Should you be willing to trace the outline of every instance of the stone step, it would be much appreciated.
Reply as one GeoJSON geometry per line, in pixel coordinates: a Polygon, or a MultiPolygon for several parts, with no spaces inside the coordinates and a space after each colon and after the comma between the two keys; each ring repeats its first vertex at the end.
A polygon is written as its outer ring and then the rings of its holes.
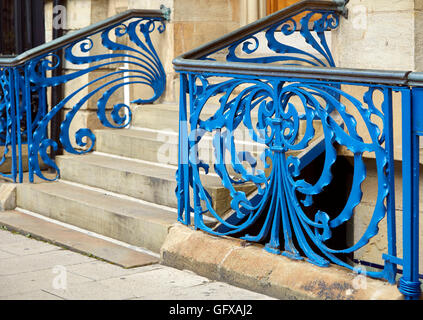
{"type": "MultiPolygon", "coordinates": [[[[10,146],[9,146],[7,151],[5,150],[5,146],[0,146],[0,159],[2,159],[2,163],[0,165],[0,172],[7,175],[11,173],[13,160],[12,159],[12,150],[10,146]]],[[[28,148],[27,144],[22,144],[21,148],[22,164],[22,172],[28,172],[28,148]]],[[[40,155],[39,158],[40,169],[45,171],[48,167],[42,160],[40,155]]],[[[17,152],[16,157],[17,157],[16,164],[16,168],[19,176],[19,151],[17,147],[16,152],[17,152]]]]}
{"type": "MultiPolygon", "coordinates": [[[[171,132],[178,134],[179,130],[179,105],[175,104],[151,104],[147,105],[136,106],[133,111],[133,116],[131,126],[135,128],[143,128],[171,132]]],[[[200,118],[204,120],[208,119],[215,114],[218,109],[219,111],[219,106],[215,104],[209,104],[204,106],[201,112],[200,118]]],[[[320,120],[313,121],[313,125],[316,131],[316,135],[320,135],[322,132],[322,126],[320,120]]],[[[245,126],[240,125],[235,134],[241,134],[241,136],[246,136],[248,135],[248,130],[245,126]],[[241,132],[242,129],[246,132],[241,132]]],[[[251,121],[254,127],[258,120],[258,107],[251,114],[251,121]]],[[[300,121],[299,133],[300,137],[304,134],[307,125],[305,120],[300,121]]],[[[189,120],[189,109],[188,112],[188,122],[189,120]]]]}
{"type": "Polygon", "coordinates": [[[48,221],[35,215],[14,210],[10,211],[0,212],[0,226],[7,228],[7,230],[19,233],[32,238],[57,245],[66,249],[94,257],[120,266],[124,268],[132,268],[154,264],[159,262],[159,258],[151,254],[145,250],[136,250],[127,246],[120,245],[102,238],[91,235],[87,232],[82,232],[57,223],[52,221],[48,221]]]}
{"type": "MultiPolygon", "coordinates": [[[[178,143],[177,137],[179,132],[179,106],[175,104],[159,104],[155,105],[145,105],[136,107],[133,112],[132,128],[160,131],[158,137],[159,141],[166,142],[170,137],[166,137],[166,133],[173,133],[171,142],[178,143]]],[[[256,143],[251,139],[249,129],[242,124],[234,131],[235,139],[238,145],[241,143],[245,143],[248,145],[255,145],[262,147],[260,144],[256,143]]],[[[218,106],[210,104],[204,107],[201,118],[204,121],[216,113],[218,106]]],[[[320,137],[323,133],[323,129],[320,120],[313,120],[313,126],[315,130],[314,139],[320,137]]],[[[214,137],[214,133],[206,132],[199,145],[207,145],[210,150],[212,145],[210,141],[214,137]]],[[[303,119],[299,125],[299,129],[297,139],[300,140],[303,138],[307,128],[307,122],[303,119]]],[[[255,129],[255,124],[258,122],[256,113],[251,114],[253,126],[255,129]]],[[[249,150],[250,146],[246,148],[249,150]]]]}
{"type": "Polygon", "coordinates": [[[130,158],[164,164],[177,165],[178,161],[178,136],[174,134],[170,134],[165,132],[155,132],[146,130],[128,129],[105,129],[96,131],[96,151],[109,154],[130,158]]]}
{"type": "Polygon", "coordinates": [[[121,197],[78,185],[74,185],[60,181],[35,184],[21,184],[17,186],[17,207],[99,234],[158,253],[170,227],[177,219],[174,210],[159,207],[138,201],[121,197]]]}
{"type": "MultiPolygon", "coordinates": [[[[150,163],[138,161],[126,158],[118,158],[107,155],[93,153],[85,155],[68,155],[56,157],[56,160],[61,171],[61,179],[125,195],[153,203],[174,208],[178,205],[175,191],[177,184],[175,175],[177,168],[170,166],[161,166],[150,163]]],[[[212,175],[204,175],[202,180],[203,184],[210,194],[213,200],[213,207],[220,213],[227,211],[230,207],[229,198],[229,191],[222,186],[220,177],[212,175]]],[[[238,190],[248,192],[254,187],[249,184],[248,185],[237,187],[238,190]]]]}
{"type": "MultiPolygon", "coordinates": [[[[96,151],[103,153],[141,160],[157,163],[178,166],[178,135],[173,133],[161,131],[155,131],[140,129],[106,129],[96,131],[97,142],[96,143],[96,151]]],[[[199,154],[200,158],[210,165],[211,171],[214,171],[213,163],[215,162],[213,142],[209,137],[205,137],[199,145],[199,154]]],[[[255,143],[244,143],[235,141],[237,151],[250,151],[258,161],[261,154],[264,150],[265,146],[255,143]]],[[[227,160],[230,164],[230,153],[227,151],[227,160]]]]}
{"type": "MultiPolygon", "coordinates": [[[[133,111],[133,117],[131,125],[134,127],[146,128],[171,132],[178,133],[179,129],[179,104],[151,104],[149,105],[143,105],[135,107],[133,111]]],[[[204,106],[201,112],[200,119],[205,120],[212,116],[219,110],[220,106],[216,104],[209,104],[204,106]]],[[[254,112],[251,114],[253,123],[257,122],[257,116],[254,112]]],[[[189,108],[186,109],[189,114],[189,108]]],[[[187,120],[189,121],[189,115],[187,120]]]]}
{"type": "Polygon", "coordinates": [[[133,111],[133,115],[131,125],[134,127],[145,128],[168,131],[178,133],[179,123],[179,104],[150,104],[148,105],[144,105],[136,106],[133,111]]]}
{"type": "Polygon", "coordinates": [[[176,187],[175,168],[157,166],[149,163],[140,162],[125,158],[118,158],[106,155],[93,153],[85,155],[68,155],[60,156],[56,158],[57,163],[60,169],[61,179],[125,195],[150,202],[175,208],[177,207],[177,202],[174,190],[176,187]]]}

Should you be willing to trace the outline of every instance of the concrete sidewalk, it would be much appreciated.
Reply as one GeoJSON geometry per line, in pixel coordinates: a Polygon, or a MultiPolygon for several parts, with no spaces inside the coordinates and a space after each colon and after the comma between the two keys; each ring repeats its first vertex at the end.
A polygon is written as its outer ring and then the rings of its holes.
{"type": "Polygon", "coordinates": [[[212,281],[188,271],[182,271],[157,264],[131,269],[126,269],[43,242],[4,230],[0,230],[0,300],[50,300],[59,299],[82,300],[128,300],[132,299],[165,300],[252,300],[274,299],[267,296],[232,286],[221,282],[212,281]]]}

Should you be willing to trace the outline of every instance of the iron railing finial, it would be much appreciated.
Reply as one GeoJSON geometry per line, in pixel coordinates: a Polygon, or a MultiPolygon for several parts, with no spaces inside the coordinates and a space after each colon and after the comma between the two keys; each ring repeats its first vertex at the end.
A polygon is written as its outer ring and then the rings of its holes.
{"type": "Polygon", "coordinates": [[[341,10],[342,12],[342,16],[345,16],[343,17],[348,18],[348,8],[347,10],[346,6],[349,2],[349,0],[333,0],[338,6],[341,10]]]}
{"type": "Polygon", "coordinates": [[[160,6],[160,10],[161,10],[166,21],[170,21],[171,9],[162,4],[160,6]]]}

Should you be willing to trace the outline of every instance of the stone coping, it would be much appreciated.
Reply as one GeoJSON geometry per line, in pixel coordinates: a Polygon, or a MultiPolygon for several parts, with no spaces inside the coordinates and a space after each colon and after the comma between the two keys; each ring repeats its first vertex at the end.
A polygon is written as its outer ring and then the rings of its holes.
{"type": "Polygon", "coordinates": [[[161,249],[161,264],[184,270],[189,270],[211,279],[221,281],[280,299],[287,300],[299,299],[308,300],[402,300],[403,298],[396,286],[385,281],[373,279],[358,275],[347,269],[336,266],[321,268],[304,261],[295,261],[279,255],[271,254],[264,250],[262,246],[248,244],[242,240],[225,237],[216,237],[201,231],[197,231],[178,223],[170,228],[169,233],[161,249]]]}

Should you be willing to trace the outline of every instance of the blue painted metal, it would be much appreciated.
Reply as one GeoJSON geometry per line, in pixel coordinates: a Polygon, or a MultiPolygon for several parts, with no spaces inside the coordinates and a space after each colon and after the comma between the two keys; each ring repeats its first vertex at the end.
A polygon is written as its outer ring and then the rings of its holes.
{"type": "Polygon", "coordinates": [[[187,80],[186,76],[181,76],[180,81],[180,92],[179,127],[179,146],[178,169],[176,176],[177,184],[178,186],[176,191],[178,200],[178,221],[182,222],[189,225],[191,221],[191,212],[189,192],[190,182],[190,169],[188,161],[188,122],[188,118],[186,102],[187,80]],[[185,219],[184,216],[184,211],[185,213],[185,219]]]}
{"type": "MultiPolygon", "coordinates": [[[[284,65],[299,66],[307,65],[318,67],[334,67],[335,63],[326,39],[326,33],[332,29],[336,29],[339,24],[339,15],[332,11],[309,10],[305,9],[300,14],[305,15],[298,21],[293,17],[287,18],[265,29],[236,41],[225,48],[219,50],[200,58],[204,60],[213,60],[220,59],[214,55],[227,49],[226,61],[233,62],[274,63],[279,63],[284,65]],[[290,37],[301,35],[305,47],[312,49],[307,51],[298,48],[288,44],[290,37]],[[266,39],[264,44],[258,39],[264,35],[266,39]]],[[[297,36],[296,43],[300,42],[297,36]]]]}
{"type": "MultiPolygon", "coordinates": [[[[194,211],[196,227],[215,235],[241,235],[242,239],[255,242],[267,241],[265,250],[297,259],[303,259],[297,247],[303,252],[307,261],[320,266],[328,266],[330,262],[354,269],[338,258],[338,254],[351,253],[365,246],[377,233],[380,221],[385,217],[387,210],[385,203],[389,194],[394,192],[386,169],[392,150],[384,147],[386,131],[371,120],[371,116],[384,117],[373,105],[372,94],[374,90],[382,91],[387,107],[390,107],[391,91],[383,87],[369,87],[366,96],[366,105],[359,100],[327,82],[315,83],[287,83],[280,79],[265,81],[242,79],[240,75],[210,86],[205,76],[189,74],[191,110],[190,117],[189,157],[188,162],[192,172],[192,186],[209,214],[216,218],[225,228],[224,232],[208,227],[201,218],[204,212],[199,206],[189,207],[189,211],[194,211]],[[362,193],[361,186],[366,178],[366,167],[362,157],[365,152],[374,154],[379,178],[377,200],[371,221],[361,238],[348,248],[338,250],[327,247],[325,243],[332,237],[332,231],[351,220],[356,206],[361,202],[362,193]],[[349,200],[337,216],[332,218],[325,212],[317,210],[311,218],[305,212],[305,208],[312,206],[314,197],[320,194],[332,181],[331,169],[337,159],[335,144],[344,146],[354,154],[354,174],[349,200]],[[208,165],[198,157],[197,147],[206,132],[212,132],[216,161],[214,168],[231,197],[231,207],[238,218],[237,224],[228,223],[214,210],[212,200],[200,177],[200,170],[208,170],[208,165]],[[304,150],[316,136],[312,124],[318,118],[323,125],[325,164],[317,182],[313,184],[298,178],[301,172],[301,160],[287,152],[304,150]],[[234,132],[242,125],[248,129],[251,140],[267,147],[257,160],[272,164],[271,174],[267,175],[261,170],[255,170],[252,161],[249,168],[244,167],[238,151],[234,132]],[[357,126],[357,121],[338,100],[338,95],[352,105],[366,125],[371,141],[366,143],[357,126]],[[209,100],[221,94],[220,106],[214,115],[205,119],[202,110],[209,100]],[[258,196],[251,201],[246,194],[236,189],[238,184],[255,184],[258,196]],[[258,221],[262,221],[255,236],[244,232],[253,225],[257,225],[258,221]],[[231,177],[229,168],[241,175],[236,181],[231,177]],[[302,137],[299,130],[301,120],[307,126],[302,137]],[[339,114],[346,129],[335,120],[334,113],[339,114]],[[254,110],[258,115],[258,122],[253,124],[251,115],[254,110]],[[232,92],[237,89],[241,92],[234,98],[229,99],[232,92]],[[230,163],[225,162],[225,151],[230,153],[230,163]],[[301,101],[301,107],[292,102],[295,98],[301,101]],[[196,87],[195,83],[201,83],[202,87],[196,87]],[[300,108],[305,114],[299,114],[300,108]]],[[[374,277],[389,278],[386,271],[370,273],[374,277]]],[[[186,215],[184,222],[188,225],[190,217],[186,215]]],[[[250,153],[247,158],[255,158],[250,153]]]]}
{"type": "Polygon", "coordinates": [[[419,138],[421,127],[421,118],[418,117],[422,115],[423,92],[423,88],[414,88],[403,96],[403,105],[402,112],[403,166],[403,275],[399,282],[399,289],[408,299],[418,299],[421,294],[419,275],[419,138]]]}
{"type": "Polygon", "coordinates": [[[174,60],[181,77],[179,163],[177,177],[178,221],[217,236],[235,236],[248,241],[262,243],[267,251],[294,259],[307,261],[321,267],[336,264],[360,273],[345,256],[357,261],[353,255],[378,239],[382,225],[386,231],[387,251],[380,256],[383,266],[369,262],[368,265],[379,265],[379,270],[364,272],[368,276],[385,279],[393,284],[398,280],[396,275],[403,274],[398,283],[399,290],[410,300],[420,296],[418,236],[419,136],[423,136],[423,89],[408,85],[408,75],[393,75],[378,83],[377,77],[367,78],[370,72],[359,75],[347,69],[337,80],[329,80],[314,74],[311,67],[309,77],[295,78],[299,73],[292,68],[292,77],[288,76],[289,70],[283,68],[283,74],[269,68],[262,73],[247,72],[239,63],[274,64],[329,67],[336,79],[335,65],[324,34],[339,25],[338,13],[330,10],[308,10],[304,6],[299,26],[295,16],[288,16],[260,29],[256,23],[244,30],[258,30],[254,34],[236,33],[237,40],[229,43],[230,35],[215,41],[216,51],[211,42],[174,60]],[[344,248],[333,248],[327,245],[339,228],[351,223],[357,214],[356,210],[363,202],[363,186],[367,181],[367,163],[364,158],[373,159],[377,174],[376,194],[373,199],[374,208],[362,233],[344,248]],[[402,95],[403,169],[404,214],[403,218],[403,257],[398,256],[396,231],[395,174],[393,116],[393,93],[402,95]],[[341,150],[347,150],[353,162],[353,174],[345,204],[336,214],[324,212],[315,201],[333,182],[332,170],[341,157],[341,150]],[[210,174],[211,165],[230,197],[230,211],[223,214],[215,209],[214,200],[202,181],[210,174]],[[248,140],[265,148],[259,155],[240,149],[241,144],[236,141],[236,133],[246,129],[248,140]],[[324,159],[322,168],[312,182],[301,174],[318,155],[324,159]],[[207,137],[213,140],[214,160],[203,159],[199,151],[201,142],[207,137]],[[308,51],[287,45],[286,39],[295,34],[303,38],[309,47],[308,51]],[[214,226],[206,225],[204,215],[212,216],[218,223],[214,226]],[[254,186],[256,191],[246,194],[239,186],[254,186]],[[323,133],[316,133],[313,122],[321,123],[323,133]],[[212,114],[203,110],[219,101],[212,114]],[[217,64],[213,61],[223,58],[225,62],[217,64]],[[310,23],[312,17],[317,17],[314,23],[310,23]]]}
{"type": "MultiPolygon", "coordinates": [[[[393,93],[391,88],[384,88],[383,94],[386,98],[382,104],[382,114],[378,114],[383,121],[383,125],[385,132],[384,138],[385,140],[385,147],[387,154],[387,162],[385,171],[387,176],[387,182],[390,187],[390,192],[388,192],[386,200],[387,212],[387,220],[388,254],[382,255],[385,262],[385,270],[386,277],[391,284],[395,283],[395,279],[397,272],[397,264],[398,260],[396,258],[397,253],[396,242],[396,210],[394,189],[395,185],[394,149],[393,115],[393,108],[392,95],[393,93]]],[[[365,102],[370,105],[376,111],[375,105],[371,103],[372,99],[366,97],[365,102]]]]}
{"type": "Polygon", "coordinates": [[[125,21],[108,25],[96,32],[75,40],[64,46],[47,52],[43,49],[42,53],[16,66],[0,67],[0,78],[1,92],[0,109],[3,115],[0,128],[0,138],[4,148],[2,163],[6,161],[7,156],[11,151],[11,173],[0,173],[16,182],[23,182],[23,145],[28,144],[28,161],[29,181],[33,182],[35,175],[45,180],[54,180],[59,178],[61,172],[49,154],[49,149],[58,150],[59,142],[68,153],[81,154],[91,151],[95,143],[95,136],[89,128],[82,128],[77,131],[74,137],[70,137],[70,127],[78,111],[91,100],[96,99],[98,119],[106,128],[124,128],[131,122],[131,109],[123,103],[115,103],[110,111],[106,109],[111,97],[125,85],[140,85],[151,87],[151,97],[138,97],[130,102],[141,104],[151,103],[159,98],[164,91],[166,82],[165,71],[151,40],[151,33],[163,33],[165,29],[164,16],[152,16],[129,18],[125,21]],[[71,83],[75,89],[47,112],[46,89],[71,83]],[[53,117],[65,108],[69,110],[61,124],[59,141],[54,141],[48,137],[47,129],[53,117]],[[59,76],[52,76],[50,72],[65,64],[74,65],[73,70],[59,76]],[[42,170],[40,160],[56,171],[56,177],[52,179],[47,178],[42,170]],[[82,76],[92,74],[89,81],[81,81],[82,76]],[[34,111],[33,100],[38,96],[38,107],[34,111]],[[129,66],[128,70],[120,69],[125,65],[129,66]],[[58,53],[64,51],[63,57],[58,53]],[[126,109],[128,116],[123,115],[126,109]],[[76,145],[71,142],[74,138],[76,145]]]}
{"type": "Polygon", "coordinates": [[[12,162],[10,173],[0,173],[3,177],[12,178],[16,175],[16,137],[16,130],[15,125],[16,125],[14,113],[15,107],[14,101],[15,97],[14,92],[14,86],[13,73],[10,68],[1,68],[0,82],[1,84],[1,100],[0,104],[2,115],[1,120],[0,135],[1,139],[0,141],[3,148],[3,154],[0,163],[2,166],[6,163],[8,155],[11,154],[12,162]]]}

